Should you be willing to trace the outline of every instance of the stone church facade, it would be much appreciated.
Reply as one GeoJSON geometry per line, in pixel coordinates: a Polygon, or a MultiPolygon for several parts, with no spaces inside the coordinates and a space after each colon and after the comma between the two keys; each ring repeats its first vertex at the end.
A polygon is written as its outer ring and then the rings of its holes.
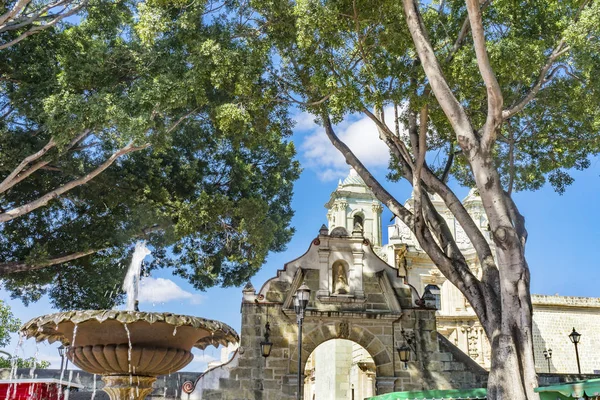
{"type": "MultiPolygon", "coordinates": [[[[388,244],[383,244],[381,215],[382,205],[355,172],[351,171],[348,177],[339,183],[326,205],[328,226],[322,227],[303,255],[289,262],[258,290],[249,284],[244,288],[241,308],[242,324],[240,345],[228,362],[210,369],[195,381],[183,385],[182,400],[204,399],[227,400],[240,399],[283,400],[296,398],[298,382],[298,361],[300,357],[304,400],[357,399],[395,391],[484,387],[491,354],[489,344],[474,313],[462,294],[443,277],[418,244],[408,228],[396,219],[388,229],[388,244]],[[302,353],[297,352],[297,327],[292,296],[303,283],[312,290],[304,321],[302,353]],[[415,302],[429,283],[441,287],[439,310],[418,306],[415,302]],[[260,345],[268,324],[273,347],[269,357],[262,358],[260,345]],[[405,365],[399,358],[397,348],[407,344],[411,347],[411,360],[405,365]],[[334,394],[329,397],[318,396],[329,381],[334,394]],[[347,377],[338,377],[335,372],[341,364],[348,368],[347,377]]],[[[600,299],[534,296],[534,338],[537,372],[548,372],[548,365],[541,352],[549,347],[554,351],[549,370],[553,373],[573,373],[576,369],[574,355],[567,335],[575,325],[581,335],[582,373],[594,373],[600,366],[600,299]]],[[[434,204],[453,229],[458,244],[476,274],[480,272],[476,254],[463,231],[439,198],[433,197],[434,204]]],[[[463,202],[488,239],[487,222],[479,197],[472,190],[463,202]]]]}
{"type": "MultiPolygon", "coordinates": [[[[532,294],[535,365],[538,373],[577,373],[577,365],[574,348],[568,337],[574,327],[583,336],[579,345],[581,367],[581,373],[586,374],[600,374],[600,354],[597,350],[600,346],[600,298],[593,298],[539,295],[532,294]],[[544,351],[552,349],[552,358],[548,361],[544,355],[544,351]]],[[[388,243],[383,249],[387,261],[421,294],[427,284],[435,284],[441,288],[441,308],[436,312],[437,330],[455,345],[486,369],[490,367],[491,349],[482,327],[469,303],[459,290],[444,277],[425,253],[408,227],[395,217],[393,224],[388,227],[388,243]]],[[[476,276],[480,276],[481,268],[475,251],[461,227],[439,197],[432,196],[433,204],[443,217],[454,234],[458,245],[476,276]]],[[[494,246],[489,234],[488,224],[481,200],[475,190],[471,190],[463,202],[467,210],[488,240],[493,250],[494,246]]],[[[410,198],[406,203],[409,208],[412,202],[410,198]]]]}

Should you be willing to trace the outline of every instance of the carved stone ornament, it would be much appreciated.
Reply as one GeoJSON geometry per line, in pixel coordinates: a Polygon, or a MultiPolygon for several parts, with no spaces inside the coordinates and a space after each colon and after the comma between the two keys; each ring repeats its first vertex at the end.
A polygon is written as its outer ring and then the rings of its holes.
{"type": "Polygon", "coordinates": [[[350,331],[349,327],[349,323],[346,321],[341,321],[337,326],[337,337],[339,338],[343,338],[347,339],[349,336],[350,331]]]}

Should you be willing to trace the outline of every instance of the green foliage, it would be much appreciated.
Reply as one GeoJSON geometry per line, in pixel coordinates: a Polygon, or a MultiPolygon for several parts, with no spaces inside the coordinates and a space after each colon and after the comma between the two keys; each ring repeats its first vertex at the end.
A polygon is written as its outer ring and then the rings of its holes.
{"type": "MultiPolygon", "coordinates": [[[[506,121],[496,143],[495,158],[505,189],[534,190],[548,182],[561,194],[572,181],[569,170],[588,168],[590,156],[600,151],[600,43],[600,4],[581,0],[561,1],[534,0],[525,4],[508,0],[497,0],[484,7],[483,20],[489,57],[503,93],[505,109],[514,106],[534,87],[548,58],[563,39],[569,48],[554,63],[545,76],[547,80],[538,94],[524,109],[506,121]]],[[[429,152],[440,152],[430,163],[431,170],[442,171],[450,151],[455,152],[455,135],[428,86],[406,26],[401,1],[381,1],[374,8],[372,2],[339,0],[325,1],[304,0],[295,2],[281,1],[253,1],[259,16],[257,26],[267,26],[265,30],[283,63],[272,79],[285,82],[285,87],[309,102],[328,96],[327,110],[337,122],[349,114],[397,104],[403,112],[400,121],[406,126],[407,110],[419,110],[424,103],[429,105],[429,152]]],[[[475,127],[483,126],[487,113],[486,89],[477,64],[470,31],[455,45],[467,13],[464,1],[420,2],[420,9],[432,44],[452,91],[465,108],[475,127]]],[[[474,185],[469,164],[460,154],[454,158],[451,174],[463,185],[474,185]]],[[[304,106],[307,111],[320,114],[323,104],[304,106]]],[[[390,177],[396,179],[403,175],[395,162],[390,177]]]]}
{"type": "Polygon", "coordinates": [[[14,317],[9,306],[4,303],[4,301],[0,300],[0,347],[4,347],[8,345],[10,341],[10,334],[17,331],[21,323],[18,319],[14,317]]]}
{"type": "Polygon", "coordinates": [[[152,146],[122,158],[87,184],[73,189],[46,206],[0,226],[0,263],[23,261],[37,266],[55,257],[90,250],[98,253],[62,264],[3,277],[3,286],[28,303],[48,294],[55,308],[109,308],[123,299],[120,287],[135,240],[146,239],[156,255],[148,270],[165,267],[186,278],[199,290],[215,285],[241,285],[259,269],[269,251],[282,251],[294,231],[289,225],[293,213],[290,207],[292,185],[300,173],[293,145],[287,140],[292,130],[285,105],[272,101],[278,87],[265,79],[270,63],[267,48],[256,38],[235,37],[235,26],[228,18],[228,9],[210,13],[205,2],[150,1],[139,3],[91,1],[84,18],[76,25],[65,25],[35,35],[0,53],[0,96],[5,106],[0,114],[12,110],[0,122],[0,177],[6,176],[24,157],[41,149],[52,136],[60,144],[43,158],[51,163],[0,196],[0,206],[4,211],[29,201],[92,170],[116,150],[130,142],[152,146]],[[71,149],[68,143],[86,128],[93,133],[71,149]]]}
{"type": "MultiPolygon", "coordinates": [[[[4,301],[0,300],[0,347],[6,347],[10,342],[10,334],[17,332],[21,324],[19,319],[15,318],[9,306],[4,303],[4,301]]],[[[17,368],[29,368],[33,367],[35,362],[36,368],[46,368],[50,366],[49,362],[41,360],[36,360],[32,357],[25,359],[19,357],[15,360],[17,368]]],[[[11,368],[13,365],[10,358],[6,357],[0,357],[0,368],[11,368]]]]}
{"type": "MultiPolygon", "coordinates": [[[[36,360],[33,356],[25,359],[21,358],[17,358],[16,362],[16,368],[28,368],[45,369],[50,366],[50,362],[43,360],[36,360]]],[[[10,359],[0,357],[0,368],[12,368],[15,366],[10,359]]]]}

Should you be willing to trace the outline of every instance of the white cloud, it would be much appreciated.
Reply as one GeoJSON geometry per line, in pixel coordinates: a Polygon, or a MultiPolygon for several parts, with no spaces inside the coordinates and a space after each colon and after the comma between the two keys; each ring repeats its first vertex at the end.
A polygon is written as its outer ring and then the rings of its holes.
{"type": "Polygon", "coordinates": [[[315,116],[306,112],[302,112],[294,116],[295,124],[294,128],[299,131],[311,131],[319,127],[315,122],[315,116]]]}
{"type": "MultiPolygon", "coordinates": [[[[331,181],[348,176],[348,167],[343,156],[331,143],[327,137],[323,128],[315,124],[313,115],[306,113],[302,113],[295,116],[297,122],[296,127],[303,131],[311,131],[303,140],[299,146],[304,166],[314,171],[322,181],[331,181]]],[[[336,133],[339,137],[367,167],[374,169],[387,168],[389,161],[389,150],[386,144],[381,140],[376,125],[366,116],[362,118],[343,122],[335,127],[336,133]]],[[[386,122],[390,123],[390,116],[393,116],[393,112],[390,108],[386,113],[386,122]]]]}
{"type": "Polygon", "coordinates": [[[187,300],[192,304],[199,304],[203,298],[201,295],[192,293],[184,290],[171,280],[163,278],[159,278],[145,277],[140,284],[140,290],[138,298],[140,302],[160,303],[164,302],[168,302],[176,300],[187,300]]]}
{"type": "Polygon", "coordinates": [[[219,360],[213,356],[208,354],[204,354],[198,355],[199,354],[194,354],[194,358],[192,362],[205,363],[209,363],[215,361],[219,360]]]}

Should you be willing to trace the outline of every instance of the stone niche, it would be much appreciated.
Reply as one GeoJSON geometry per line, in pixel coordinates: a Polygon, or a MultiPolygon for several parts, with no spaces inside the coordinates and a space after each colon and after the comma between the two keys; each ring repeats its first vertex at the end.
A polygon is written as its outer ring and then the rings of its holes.
{"type": "Polygon", "coordinates": [[[374,361],[373,369],[376,395],[401,390],[443,389],[471,387],[483,384],[486,378],[485,371],[436,332],[435,311],[413,307],[411,289],[398,274],[398,270],[388,265],[374,253],[369,241],[358,235],[329,235],[325,227],[312,242],[304,255],[288,263],[257,292],[250,284],[243,290],[241,340],[240,347],[231,361],[218,370],[219,378],[211,380],[211,372],[205,373],[184,391],[183,399],[260,399],[273,400],[292,399],[296,398],[299,357],[302,372],[315,348],[328,340],[340,338],[349,340],[363,347],[374,361]],[[301,355],[297,350],[297,324],[291,297],[301,284],[306,284],[312,291],[303,324],[303,345],[301,355]],[[270,341],[274,344],[269,358],[261,357],[260,348],[267,321],[270,326],[270,341]],[[396,349],[408,341],[413,349],[411,361],[406,365],[400,361],[396,349]],[[212,386],[203,384],[201,380],[216,382],[212,386]]]}

